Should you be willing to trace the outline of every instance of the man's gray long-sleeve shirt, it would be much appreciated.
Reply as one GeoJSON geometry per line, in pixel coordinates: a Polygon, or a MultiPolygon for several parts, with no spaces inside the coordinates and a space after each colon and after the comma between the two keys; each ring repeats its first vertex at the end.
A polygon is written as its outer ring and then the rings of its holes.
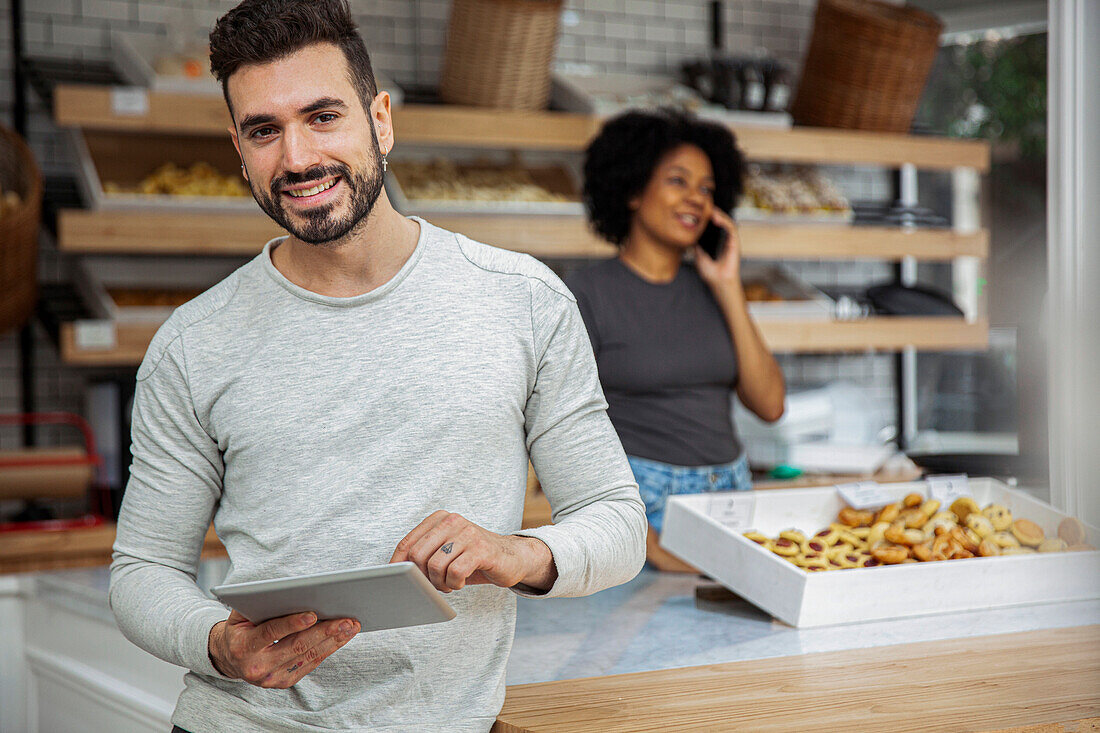
{"type": "Polygon", "coordinates": [[[192,731],[365,730],[488,730],[503,702],[505,666],[514,634],[515,594],[494,586],[470,586],[447,597],[458,617],[442,624],[360,634],[290,690],[266,690],[218,675],[206,655],[209,630],[229,612],[198,589],[194,573],[211,518],[231,558],[230,583],[386,563],[401,538],[436,509],[448,509],[495,533],[519,533],[529,456],[553,508],[554,525],[522,531],[548,544],[559,574],[547,597],[587,594],[631,579],[644,561],[645,518],[631,471],[606,414],[591,347],[574,299],[554,273],[530,257],[482,245],[419,220],[420,236],[414,253],[388,284],[351,299],[322,296],[290,283],[270,262],[271,242],[262,254],[206,293],[177,310],[156,335],[139,370],[133,417],[133,464],[118,527],[109,598],[121,629],[134,643],[163,659],[190,669],[172,723],[192,731]]]}

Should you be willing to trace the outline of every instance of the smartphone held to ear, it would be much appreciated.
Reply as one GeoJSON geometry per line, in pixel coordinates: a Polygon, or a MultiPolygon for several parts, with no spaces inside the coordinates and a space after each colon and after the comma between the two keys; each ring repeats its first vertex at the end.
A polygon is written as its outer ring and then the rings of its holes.
{"type": "Polygon", "coordinates": [[[697,244],[713,259],[717,260],[721,255],[725,246],[728,233],[724,228],[718,226],[711,222],[706,227],[697,244]]]}

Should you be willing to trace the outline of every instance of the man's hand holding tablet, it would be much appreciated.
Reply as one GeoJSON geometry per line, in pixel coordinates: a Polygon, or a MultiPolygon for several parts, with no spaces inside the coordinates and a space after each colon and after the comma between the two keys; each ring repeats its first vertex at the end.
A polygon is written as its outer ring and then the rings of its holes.
{"type": "Polygon", "coordinates": [[[220,622],[210,629],[208,651],[216,669],[225,676],[242,680],[263,688],[288,689],[311,672],[326,658],[345,644],[359,632],[360,624],[354,619],[333,619],[319,622],[312,612],[300,613],[272,619],[255,626],[235,609],[226,621],[220,622]]]}

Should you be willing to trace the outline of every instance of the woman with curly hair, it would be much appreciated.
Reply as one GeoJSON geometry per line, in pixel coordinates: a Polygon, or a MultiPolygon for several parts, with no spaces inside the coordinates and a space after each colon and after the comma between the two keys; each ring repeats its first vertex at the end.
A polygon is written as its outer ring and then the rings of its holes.
{"type": "Polygon", "coordinates": [[[785,388],[782,374],[749,315],[740,277],[741,251],[737,228],[729,214],[742,190],[742,157],[728,128],[676,112],[663,110],[655,112],[629,112],[608,121],[586,150],[584,200],[591,226],[599,235],[620,247],[618,256],[575,274],[566,281],[575,295],[591,339],[612,422],[619,435],[640,488],[650,526],[647,548],[650,563],[663,570],[694,570],[658,546],[666,501],[669,495],[751,489],[751,477],[731,416],[731,393],[762,420],[777,421],[784,411],[785,388]],[[713,258],[698,244],[709,223],[718,228],[721,242],[713,258]],[[695,265],[684,261],[691,252],[695,265]]]}

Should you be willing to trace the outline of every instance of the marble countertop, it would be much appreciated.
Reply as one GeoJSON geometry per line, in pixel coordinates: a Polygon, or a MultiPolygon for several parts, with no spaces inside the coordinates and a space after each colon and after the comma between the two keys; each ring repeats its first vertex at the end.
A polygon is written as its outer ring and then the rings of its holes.
{"type": "MultiPolygon", "coordinates": [[[[583,599],[519,599],[516,636],[507,671],[508,685],[665,669],[909,643],[1096,624],[1100,624],[1100,600],[1013,607],[798,630],[778,620],[699,576],[662,573],[646,568],[631,582],[583,599]]],[[[40,599],[112,623],[114,619],[107,605],[108,570],[104,567],[21,576],[33,582],[33,593],[40,599]]],[[[227,560],[207,560],[200,564],[198,583],[205,590],[219,583],[227,572],[227,560]]]]}

